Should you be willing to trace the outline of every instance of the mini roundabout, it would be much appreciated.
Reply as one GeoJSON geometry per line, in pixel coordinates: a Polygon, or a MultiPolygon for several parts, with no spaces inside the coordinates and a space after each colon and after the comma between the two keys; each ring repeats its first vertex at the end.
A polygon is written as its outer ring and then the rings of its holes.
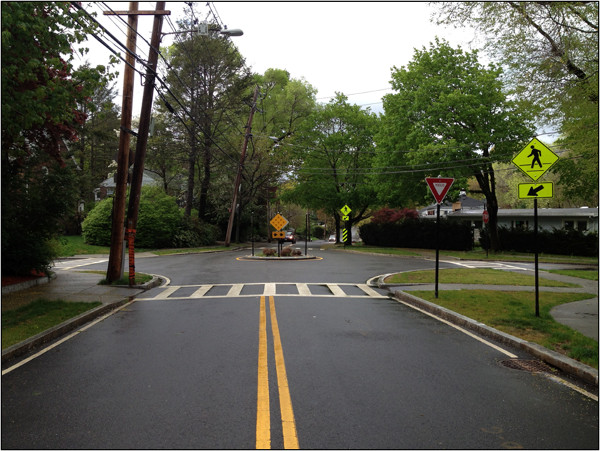
{"type": "Polygon", "coordinates": [[[300,248],[292,248],[292,246],[287,246],[282,248],[280,244],[277,249],[271,248],[264,248],[253,254],[235,258],[239,261],[288,261],[311,260],[321,260],[324,258],[311,255],[303,255],[300,248]]]}

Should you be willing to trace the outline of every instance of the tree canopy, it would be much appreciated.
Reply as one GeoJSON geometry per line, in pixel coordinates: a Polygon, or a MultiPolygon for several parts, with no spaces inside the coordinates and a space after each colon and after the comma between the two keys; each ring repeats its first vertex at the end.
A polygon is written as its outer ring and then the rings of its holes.
{"type": "Polygon", "coordinates": [[[384,115],[381,128],[377,136],[377,166],[403,168],[394,178],[380,177],[380,182],[386,185],[388,196],[406,197],[406,193],[394,188],[394,181],[405,179],[409,181],[398,185],[401,189],[420,178],[420,192],[412,191],[415,197],[427,190],[422,180],[426,176],[474,177],[486,199],[490,218],[490,227],[495,227],[497,219],[497,205],[495,175],[492,164],[496,161],[508,161],[516,149],[532,135],[533,128],[530,113],[516,101],[510,100],[504,91],[501,79],[502,70],[491,64],[487,69],[478,62],[477,52],[464,52],[460,48],[454,49],[445,41],[437,40],[427,49],[415,50],[413,58],[406,67],[393,68],[391,84],[395,93],[384,96],[384,115]]]}

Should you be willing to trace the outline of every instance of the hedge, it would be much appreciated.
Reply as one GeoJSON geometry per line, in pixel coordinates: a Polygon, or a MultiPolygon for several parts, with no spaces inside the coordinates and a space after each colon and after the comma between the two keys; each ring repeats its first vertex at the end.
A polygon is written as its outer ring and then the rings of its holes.
{"type": "MultiPolygon", "coordinates": [[[[557,229],[555,228],[551,231],[544,229],[538,231],[538,253],[565,255],[588,256],[594,257],[599,255],[598,250],[598,233],[587,233],[575,230],[557,229]]],[[[531,253],[535,253],[534,236],[534,230],[514,229],[503,227],[498,228],[501,250],[531,253]]],[[[489,248],[489,240],[487,229],[483,229],[480,238],[480,243],[484,249],[489,248]]]]}
{"type": "MultiPolygon", "coordinates": [[[[216,233],[213,226],[197,224],[199,223],[184,218],[182,210],[178,207],[174,198],[164,193],[159,187],[144,187],[141,193],[135,242],[137,247],[144,248],[185,247],[213,244],[216,233]]],[[[85,219],[82,225],[82,233],[85,242],[88,244],[110,246],[112,222],[111,218],[113,199],[109,198],[98,203],[85,219]]]]}
{"type": "MultiPolygon", "coordinates": [[[[417,218],[408,218],[400,222],[370,223],[363,225],[359,228],[359,233],[365,245],[388,247],[436,249],[436,241],[437,225],[435,221],[417,218]]],[[[469,224],[445,219],[441,219],[439,226],[439,248],[446,250],[471,250],[473,246],[472,230],[469,224]]]]}

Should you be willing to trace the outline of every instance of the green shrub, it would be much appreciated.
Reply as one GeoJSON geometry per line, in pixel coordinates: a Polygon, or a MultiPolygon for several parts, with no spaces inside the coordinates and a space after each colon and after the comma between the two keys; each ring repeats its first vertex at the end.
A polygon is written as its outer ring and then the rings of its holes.
{"type": "Polygon", "coordinates": [[[77,194],[74,174],[70,166],[63,167],[57,162],[49,158],[44,152],[37,150],[14,159],[8,159],[3,149],[2,166],[1,224],[1,245],[2,275],[28,275],[31,271],[48,272],[58,250],[52,239],[61,231],[60,221],[76,204],[77,194]]]}
{"type": "Polygon", "coordinates": [[[82,234],[85,244],[105,246],[110,246],[111,239],[112,217],[113,198],[111,197],[98,202],[92,210],[88,214],[82,224],[82,234]]]}
{"type": "MultiPolygon", "coordinates": [[[[159,187],[144,187],[141,192],[135,243],[136,247],[153,248],[171,247],[182,225],[182,211],[177,205],[174,198],[165,194],[159,187]]],[[[113,201],[111,197],[100,202],[90,212],[82,224],[82,233],[86,244],[110,246],[112,222],[111,216],[113,201]]]]}
{"type": "MultiPolygon", "coordinates": [[[[555,228],[551,231],[547,230],[538,230],[537,249],[538,253],[543,253],[563,255],[590,256],[598,256],[598,233],[586,233],[574,230],[558,229],[555,228]]],[[[503,227],[498,228],[501,250],[531,253],[535,253],[535,249],[534,230],[515,229],[503,227]]],[[[483,228],[480,238],[480,243],[484,249],[489,248],[489,239],[487,229],[483,228]]]]}
{"type": "MultiPolygon", "coordinates": [[[[359,234],[365,244],[369,245],[389,247],[436,249],[436,242],[437,226],[436,221],[409,217],[399,222],[373,222],[363,225],[359,229],[359,234]]],[[[471,250],[473,244],[471,227],[467,224],[441,219],[439,226],[439,248],[446,250],[471,250]]]]}
{"type": "Polygon", "coordinates": [[[183,212],[178,206],[174,197],[168,195],[159,187],[144,187],[141,194],[136,235],[136,247],[153,248],[158,248],[171,247],[176,234],[181,226],[183,212]]]}
{"type": "Polygon", "coordinates": [[[197,218],[193,218],[183,217],[180,227],[174,237],[173,243],[174,247],[180,248],[206,246],[209,245],[214,244],[219,232],[218,227],[201,221],[197,218]]]}

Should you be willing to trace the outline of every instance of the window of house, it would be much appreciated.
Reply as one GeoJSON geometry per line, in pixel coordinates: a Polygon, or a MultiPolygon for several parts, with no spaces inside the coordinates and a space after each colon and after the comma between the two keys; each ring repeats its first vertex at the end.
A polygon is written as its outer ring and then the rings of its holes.
{"type": "Polygon", "coordinates": [[[587,221],[583,220],[579,220],[581,221],[577,221],[577,230],[582,231],[586,231],[587,229],[587,221]]]}
{"type": "Polygon", "coordinates": [[[564,229],[569,230],[574,230],[575,222],[571,220],[565,220],[564,223],[564,229]]]}

